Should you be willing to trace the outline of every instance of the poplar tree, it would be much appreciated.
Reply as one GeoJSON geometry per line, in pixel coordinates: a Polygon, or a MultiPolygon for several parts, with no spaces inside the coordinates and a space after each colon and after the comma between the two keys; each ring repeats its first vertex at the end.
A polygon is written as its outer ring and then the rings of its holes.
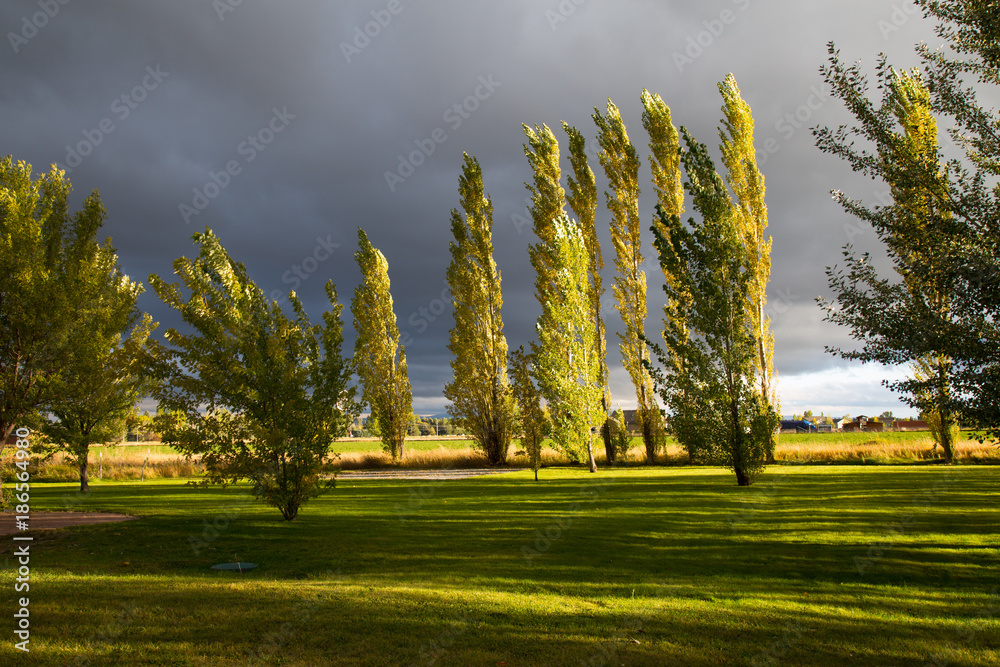
{"type": "Polygon", "coordinates": [[[629,139],[618,108],[609,99],[605,116],[597,108],[592,116],[599,130],[598,141],[601,147],[600,160],[612,191],[605,193],[606,203],[612,214],[611,238],[615,251],[615,264],[617,273],[612,289],[616,299],[616,306],[625,326],[625,332],[619,334],[622,358],[636,391],[637,403],[637,419],[641,429],[648,464],[654,462],[657,449],[663,445],[662,416],[656,403],[652,379],[647,367],[649,356],[644,336],[644,328],[646,313],[646,273],[640,268],[643,261],[641,231],[638,203],[639,192],[638,173],[640,160],[629,139]]]}
{"type": "Polygon", "coordinates": [[[545,409],[541,404],[542,396],[532,379],[533,365],[532,354],[525,354],[523,346],[511,353],[511,371],[513,391],[518,407],[517,413],[521,434],[521,446],[528,457],[529,463],[537,481],[541,462],[542,443],[551,431],[551,424],[545,409]]]}
{"type": "MultiPolygon", "coordinates": [[[[845,209],[872,223],[894,263],[901,280],[895,283],[877,276],[865,256],[857,259],[849,248],[846,257],[850,271],[847,276],[835,268],[827,270],[830,285],[836,292],[840,308],[821,300],[829,321],[850,326],[857,332],[866,331],[872,336],[860,351],[832,350],[846,358],[868,361],[887,358],[885,341],[899,336],[889,332],[896,326],[912,327],[917,318],[891,325],[876,312],[876,304],[863,294],[869,290],[884,297],[885,304],[920,309],[937,321],[949,322],[957,319],[952,306],[957,284],[947,256],[953,235],[957,236],[957,222],[951,210],[947,167],[941,162],[938,132],[930,92],[919,70],[902,71],[887,67],[881,73],[885,92],[878,127],[881,139],[877,152],[880,176],[889,184],[893,204],[872,210],[842,194],[837,195],[845,209]]],[[[940,426],[941,444],[945,460],[952,462],[957,409],[954,400],[953,360],[946,354],[927,350],[910,360],[918,372],[898,388],[910,387],[911,401],[940,426]]],[[[845,73],[835,58],[827,75],[839,85],[836,90],[845,91],[845,73]]],[[[832,151],[831,135],[819,132],[819,146],[832,151]]]]}
{"type": "Polygon", "coordinates": [[[734,470],[739,486],[751,485],[764,467],[770,437],[778,424],[778,414],[760,396],[755,367],[756,341],[747,306],[752,290],[752,249],[748,249],[729,194],[704,145],[698,143],[682,128],[681,132],[687,149],[681,158],[688,178],[686,186],[701,220],[691,218],[685,226],[677,215],[668,216],[660,209],[660,224],[652,227],[663,270],[674,278],[663,286],[669,300],[690,299],[684,313],[689,328],[681,329],[667,322],[663,334],[667,352],[652,344],[662,365],[669,368],[673,359],[684,359],[686,373],[659,373],[657,379],[663,399],[671,409],[673,427],[690,451],[734,470]]]}
{"type": "Polygon", "coordinates": [[[445,386],[444,394],[452,403],[448,412],[458,419],[486,456],[491,465],[497,466],[505,464],[515,425],[515,401],[507,375],[508,347],[503,331],[501,277],[493,257],[492,232],[492,202],[484,193],[482,171],[476,159],[465,154],[459,189],[464,216],[453,208],[451,215],[451,225],[454,241],[450,244],[451,262],[447,271],[447,280],[451,291],[455,324],[450,333],[449,349],[455,356],[451,363],[454,378],[445,386]]]}
{"type": "Polygon", "coordinates": [[[533,231],[542,243],[551,244],[554,234],[554,221],[565,213],[564,208],[566,201],[565,192],[560,182],[561,177],[560,156],[558,141],[548,126],[544,125],[532,128],[526,125],[521,125],[529,141],[524,146],[524,152],[533,170],[533,184],[524,184],[529,191],[532,204],[530,211],[533,223],[533,231]]]}
{"type": "Polygon", "coordinates": [[[573,175],[567,178],[569,192],[567,200],[581,228],[590,260],[589,281],[590,312],[596,328],[595,351],[599,360],[600,381],[602,386],[602,408],[608,417],[601,428],[608,465],[616,461],[616,450],[612,437],[612,424],[610,420],[611,395],[609,385],[609,371],[606,358],[607,354],[606,329],[603,318],[601,301],[605,291],[601,271],[605,267],[596,225],[597,190],[595,178],[587,160],[585,138],[578,129],[563,122],[562,126],[569,139],[569,154],[573,175]]]}
{"type": "MultiPolygon", "coordinates": [[[[689,338],[688,321],[688,309],[693,297],[686,292],[687,284],[683,276],[675,273],[679,266],[679,250],[673,246],[677,240],[670,236],[668,226],[661,223],[660,216],[679,220],[684,211],[684,191],[681,170],[681,154],[679,133],[673,123],[670,110],[660,96],[643,89],[641,99],[644,109],[642,119],[649,138],[650,158],[653,185],[657,196],[657,213],[654,217],[654,225],[666,241],[659,249],[660,254],[666,256],[660,263],[665,282],[668,286],[666,302],[664,306],[664,325],[678,341],[685,341],[689,338]]],[[[690,409],[676,413],[670,420],[670,430],[687,451],[692,461],[698,448],[689,426],[683,423],[684,415],[691,414],[690,409]]],[[[681,353],[684,347],[668,347],[669,358],[663,372],[682,377],[687,372],[685,360],[681,353]]],[[[666,403],[684,403],[688,398],[681,392],[666,403]]]]}
{"type": "Polygon", "coordinates": [[[384,449],[397,461],[404,456],[404,446],[412,415],[412,391],[408,376],[405,350],[401,343],[390,290],[387,260],[379,250],[373,247],[364,231],[358,228],[359,250],[354,254],[362,274],[362,282],[355,289],[351,307],[357,337],[355,342],[354,367],[361,381],[363,397],[378,425],[384,449]]]}
{"type": "MultiPolygon", "coordinates": [[[[829,321],[848,326],[861,348],[853,350],[829,349],[845,358],[889,364],[912,363],[919,371],[912,377],[889,384],[906,402],[945,424],[939,431],[947,439],[956,418],[988,437],[1000,440],[1000,366],[996,354],[1000,341],[1000,197],[994,184],[1000,169],[1000,126],[995,109],[985,108],[980,96],[995,93],[1000,82],[999,27],[995,3],[966,0],[916,0],[926,15],[941,20],[935,31],[946,44],[942,48],[917,47],[922,67],[909,71],[893,69],[883,54],[875,67],[881,103],[869,99],[868,77],[858,64],[844,65],[833,43],[829,44],[829,62],[821,70],[834,95],[842,100],[857,124],[814,130],[818,148],[845,160],[853,170],[889,184],[893,202],[874,207],[840,192],[833,193],[848,213],[870,224],[886,250],[895,274],[880,275],[867,254],[858,256],[849,245],[844,251],[846,268],[827,267],[828,282],[835,295],[833,302],[820,301],[829,321]],[[957,155],[944,160],[936,118],[943,119],[957,155]]],[[[946,461],[954,455],[945,448],[946,461]]]]}
{"type": "Polygon", "coordinates": [[[593,451],[593,431],[602,425],[606,417],[601,408],[600,372],[595,347],[596,328],[589,314],[587,283],[589,258],[582,233],[578,225],[563,215],[553,222],[551,243],[538,242],[529,249],[531,263],[540,274],[542,268],[551,269],[550,291],[544,292],[543,309],[536,326],[538,342],[532,344],[535,376],[550,409],[553,439],[571,457],[578,460],[585,448],[591,472],[597,472],[593,451]]]}
{"type": "MultiPolygon", "coordinates": [[[[753,137],[754,123],[750,107],[742,98],[734,76],[730,73],[718,86],[723,99],[724,127],[719,129],[723,162],[727,169],[727,181],[734,195],[733,212],[747,256],[750,275],[747,309],[754,335],[756,352],[755,363],[761,399],[768,408],[780,413],[776,389],[774,385],[773,351],[774,343],[769,316],[765,315],[766,292],[771,270],[770,256],[772,239],[764,234],[768,225],[764,177],[757,166],[753,137]]],[[[767,459],[771,464],[777,441],[777,429],[768,444],[767,459]]]]}

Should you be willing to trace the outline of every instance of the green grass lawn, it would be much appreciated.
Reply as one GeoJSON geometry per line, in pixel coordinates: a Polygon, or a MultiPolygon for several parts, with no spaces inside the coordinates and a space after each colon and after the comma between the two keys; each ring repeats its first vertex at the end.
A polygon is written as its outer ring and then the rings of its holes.
{"type": "MultiPolygon", "coordinates": [[[[33,485],[33,508],[120,511],[143,516],[143,520],[36,534],[31,560],[31,656],[21,661],[9,631],[0,646],[0,664],[328,665],[1000,665],[1000,629],[995,618],[1000,617],[1000,556],[996,534],[1000,518],[1000,469],[992,466],[925,466],[774,466],[751,488],[739,488],[728,471],[694,467],[603,470],[594,476],[580,469],[544,469],[537,484],[527,472],[461,481],[340,480],[336,489],[306,505],[296,522],[283,522],[276,510],[242,502],[246,490],[191,487],[178,480],[93,485],[93,495],[79,503],[70,484],[33,485]],[[259,568],[243,575],[211,571],[209,565],[235,559],[259,563],[259,568]]],[[[10,537],[2,539],[6,609],[12,610],[14,569],[10,537]]]]}

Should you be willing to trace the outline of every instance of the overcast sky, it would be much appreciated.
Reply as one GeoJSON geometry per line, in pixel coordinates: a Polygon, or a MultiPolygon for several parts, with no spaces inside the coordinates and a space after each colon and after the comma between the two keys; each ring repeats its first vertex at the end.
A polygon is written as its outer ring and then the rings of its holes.
{"type": "MultiPolygon", "coordinates": [[[[651,223],[654,203],[639,94],[644,87],[664,97],[675,119],[716,150],[721,101],[715,84],[732,71],[755,115],[758,158],[765,176],[773,254],[769,293],[782,412],[911,413],[880,382],[903,371],[845,363],[824,352],[824,345],[851,345],[849,333],[824,322],[814,297],[828,294],[823,267],[837,263],[844,243],[876,250],[874,233],[846,215],[828,195],[834,187],[873,202],[884,187],[853,175],[846,164],[816,150],[808,127],[845,122],[842,105],[826,97],[818,67],[826,61],[826,42],[835,41],[845,59],[872,67],[879,51],[899,66],[915,66],[914,43],[939,41],[911,4],[902,0],[720,0],[697,2],[638,0],[464,0],[278,1],[246,0],[136,1],[4,0],[0,12],[6,43],[0,46],[0,152],[31,163],[39,173],[55,162],[68,169],[76,204],[97,188],[108,211],[107,226],[126,274],[145,283],[150,272],[169,277],[173,259],[196,253],[190,235],[209,226],[264,290],[280,294],[295,288],[315,320],[325,308],[323,283],[334,280],[346,305],[361,277],[353,258],[359,225],[388,259],[395,309],[406,345],[417,413],[444,413],[443,385],[451,376],[446,342],[452,319],[442,300],[450,230],[463,151],[478,157],[494,207],[495,256],[503,276],[506,333],[512,349],[531,340],[539,307],[534,299],[524,182],[531,179],[521,124],[576,125],[595,144],[591,112],[611,99],[618,105],[642,159],[641,216],[651,223]]],[[[617,352],[618,313],[607,310],[613,398],[632,408],[636,399],[617,352]]],[[[649,261],[649,334],[661,327],[662,273],[649,261]]],[[[139,302],[163,327],[178,323],[149,290],[139,302]]],[[[602,206],[598,217],[611,280],[610,215],[602,206]]],[[[346,307],[345,350],[352,350],[354,334],[346,307]]],[[[603,191],[604,179],[595,156],[591,163],[603,191]]]]}

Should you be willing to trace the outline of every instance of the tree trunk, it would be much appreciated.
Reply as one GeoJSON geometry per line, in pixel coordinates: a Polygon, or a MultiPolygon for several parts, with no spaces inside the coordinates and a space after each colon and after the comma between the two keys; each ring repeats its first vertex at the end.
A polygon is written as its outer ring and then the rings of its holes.
{"type": "Polygon", "coordinates": [[[955,423],[950,413],[941,413],[940,426],[940,439],[945,461],[946,463],[951,464],[954,460],[954,445],[952,428],[955,423]]]}
{"type": "Polygon", "coordinates": [[[605,446],[607,463],[611,467],[616,461],[616,452],[611,437],[611,419],[607,417],[601,428],[601,435],[605,446]]]}
{"type": "Polygon", "coordinates": [[[537,483],[538,480],[538,469],[535,469],[534,472],[534,478],[537,483]]]}
{"type": "Polygon", "coordinates": [[[89,469],[88,454],[84,454],[80,461],[80,492],[85,493],[89,492],[89,469]]]}
{"type": "Polygon", "coordinates": [[[593,436],[591,433],[588,437],[587,447],[589,460],[590,470],[591,473],[597,473],[597,468],[593,450],[593,436]]]}
{"type": "Polygon", "coordinates": [[[736,467],[735,471],[737,478],[737,482],[739,486],[751,486],[751,481],[745,471],[740,467],[736,467]]]}
{"type": "Polygon", "coordinates": [[[646,452],[646,464],[651,465],[655,464],[656,450],[656,443],[654,435],[652,422],[648,414],[640,413],[637,409],[637,417],[641,419],[642,427],[642,436],[646,452]]]}
{"type": "Polygon", "coordinates": [[[768,443],[766,454],[765,463],[769,465],[775,464],[775,460],[774,456],[780,432],[780,424],[779,426],[772,435],[768,443]]]}

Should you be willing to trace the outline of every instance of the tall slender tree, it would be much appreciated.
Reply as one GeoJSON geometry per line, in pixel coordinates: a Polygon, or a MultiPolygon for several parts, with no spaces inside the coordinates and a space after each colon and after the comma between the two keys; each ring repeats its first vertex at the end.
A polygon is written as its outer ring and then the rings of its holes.
{"type": "Polygon", "coordinates": [[[395,461],[402,458],[412,414],[412,390],[408,375],[405,350],[401,343],[390,290],[387,259],[379,250],[373,247],[364,231],[358,228],[359,250],[354,254],[362,274],[362,282],[355,289],[351,309],[357,334],[354,356],[354,367],[361,381],[364,401],[369,407],[378,425],[383,446],[395,461]]]}
{"type": "Polygon", "coordinates": [[[601,147],[600,160],[612,192],[605,192],[607,205],[612,214],[611,239],[616,252],[615,263],[617,274],[612,288],[617,302],[616,306],[625,326],[625,332],[619,334],[622,358],[636,391],[637,403],[637,420],[641,429],[648,464],[654,462],[657,449],[663,445],[662,416],[656,403],[652,379],[646,365],[649,359],[644,333],[646,311],[646,276],[641,267],[643,262],[639,200],[638,172],[640,163],[637,153],[630,141],[618,108],[609,99],[605,116],[596,107],[593,119],[598,128],[598,141],[601,147]]]}
{"type": "MultiPolygon", "coordinates": [[[[727,168],[727,181],[735,197],[733,214],[739,227],[749,262],[748,268],[751,273],[747,309],[753,327],[756,351],[755,362],[761,400],[776,412],[780,410],[774,379],[773,356],[774,341],[769,318],[765,311],[767,301],[766,290],[770,277],[771,236],[764,236],[768,225],[764,177],[757,166],[753,137],[754,123],[750,107],[742,98],[734,76],[730,73],[718,86],[723,99],[724,120],[719,132],[723,162],[727,168]]],[[[777,429],[768,444],[767,461],[772,464],[778,435],[777,429]]]]}
{"type": "Polygon", "coordinates": [[[537,322],[538,343],[532,345],[535,375],[551,412],[553,438],[560,447],[572,457],[579,458],[583,449],[587,453],[591,472],[597,472],[593,450],[593,431],[602,425],[605,417],[601,409],[600,371],[595,348],[596,329],[590,315],[587,283],[589,258],[582,232],[577,224],[564,215],[554,220],[551,244],[542,242],[532,245],[528,252],[537,273],[543,267],[552,269],[551,291],[546,292],[542,301],[543,311],[537,322]]]}
{"type": "Polygon", "coordinates": [[[569,191],[567,198],[570,208],[576,216],[584,238],[590,260],[589,281],[589,294],[591,315],[596,327],[595,352],[598,356],[602,391],[602,407],[607,417],[601,429],[608,465],[616,461],[616,451],[612,437],[610,415],[612,399],[609,384],[609,371],[606,358],[607,354],[606,329],[602,312],[602,300],[605,290],[601,273],[604,267],[604,262],[596,225],[597,192],[596,181],[587,159],[585,138],[578,129],[563,122],[562,126],[568,136],[569,156],[573,174],[566,179],[569,191]]]}
{"type": "Polygon", "coordinates": [[[533,363],[532,354],[525,354],[523,347],[520,347],[511,354],[511,373],[513,381],[513,390],[518,406],[518,418],[521,434],[521,447],[526,453],[537,482],[541,461],[542,443],[551,431],[551,424],[546,410],[542,405],[542,394],[532,381],[533,363]]]}
{"type": "MultiPolygon", "coordinates": [[[[911,378],[891,384],[909,403],[939,421],[945,461],[953,461],[952,435],[958,414],[964,413],[981,427],[1000,429],[1000,403],[990,378],[1000,376],[994,354],[1000,340],[994,318],[1000,313],[1000,300],[995,299],[999,261],[982,256],[983,249],[996,248],[996,237],[987,230],[996,228],[997,197],[984,187],[985,178],[993,178],[989,164],[977,164],[977,172],[971,174],[959,159],[944,162],[938,138],[936,113],[955,114],[958,127],[967,131],[975,127],[971,96],[960,102],[946,72],[935,72],[937,54],[923,54],[931,73],[929,82],[921,70],[895,70],[881,57],[876,69],[883,98],[879,108],[866,98],[866,79],[858,65],[844,66],[831,43],[829,64],[822,70],[835,95],[841,98],[860,124],[851,131],[822,128],[815,132],[818,148],[847,160],[855,170],[887,182],[893,203],[872,208],[839,192],[834,193],[846,211],[870,223],[885,247],[897,276],[880,276],[866,254],[858,257],[850,246],[845,249],[846,272],[838,267],[827,268],[828,281],[835,294],[835,302],[820,301],[828,320],[851,328],[853,337],[864,342],[859,350],[829,349],[844,358],[885,363],[913,363],[921,370],[911,378]],[[873,150],[855,148],[852,133],[872,141],[873,150]],[[993,419],[980,419],[993,412],[993,419]]],[[[967,158],[975,165],[984,155],[979,140],[957,135],[973,153],[967,158]]]]}
{"type": "Polygon", "coordinates": [[[509,446],[515,427],[515,401],[507,375],[508,347],[503,331],[501,276],[493,258],[492,229],[492,202],[484,193],[482,171],[476,159],[465,154],[459,189],[464,216],[453,209],[451,215],[451,225],[454,241],[450,244],[451,262],[447,272],[447,281],[451,291],[455,324],[450,333],[449,349],[455,356],[451,363],[454,378],[445,386],[444,394],[452,403],[448,412],[458,419],[486,456],[491,465],[502,465],[506,462],[509,446]]]}
{"type": "Polygon", "coordinates": [[[547,125],[532,127],[521,125],[529,142],[524,145],[524,152],[533,170],[533,184],[524,184],[529,191],[532,204],[531,211],[534,233],[543,243],[551,244],[554,233],[554,221],[563,215],[566,201],[565,192],[561,184],[560,154],[558,141],[547,125]]]}
{"type": "MultiPolygon", "coordinates": [[[[677,275],[672,271],[680,266],[679,251],[673,244],[678,240],[670,237],[670,228],[660,222],[660,216],[679,220],[684,211],[684,193],[681,165],[680,136],[672,120],[671,111],[660,96],[643,89],[641,96],[643,107],[643,124],[649,137],[650,159],[654,189],[657,195],[657,213],[654,217],[654,226],[658,228],[666,243],[659,248],[659,253],[668,257],[659,263],[668,289],[664,312],[664,325],[678,341],[685,341],[689,338],[688,321],[688,309],[693,297],[686,292],[687,284],[682,275],[677,275]]],[[[667,365],[662,371],[676,376],[686,375],[685,359],[679,354],[683,347],[668,347],[669,358],[667,365]]],[[[690,430],[681,423],[682,415],[691,411],[681,411],[671,420],[670,429],[682,443],[694,443],[684,433],[690,430]]],[[[673,402],[684,403],[688,398],[682,393],[671,398],[673,402]]],[[[687,447],[689,458],[693,460],[697,447],[687,447]]]]}
{"type": "Polygon", "coordinates": [[[664,331],[665,353],[653,344],[662,365],[669,368],[673,359],[684,358],[686,373],[664,373],[657,377],[662,397],[671,409],[675,432],[689,450],[733,469],[740,486],[752,484],[764,466],[769,439],[778,423],[778,414],[760,398],[755,369],[756,342],[752,322],[746,306],[752,290],[752,248],[748,248],[730,197],[704,145],[698,143],[682,128],[686,149],[682,158],[688,178],[687,187],[692,196],[694,209],[702,216],[700,221],[693,218],[685,225],[677,215],[669,216],[660,209],[661,224],[652,226],[664,271],[675,278],[663,285],[669,299],[691,299],[685,313],[689,329],[680,329],[668,321],[664,331]]]}

